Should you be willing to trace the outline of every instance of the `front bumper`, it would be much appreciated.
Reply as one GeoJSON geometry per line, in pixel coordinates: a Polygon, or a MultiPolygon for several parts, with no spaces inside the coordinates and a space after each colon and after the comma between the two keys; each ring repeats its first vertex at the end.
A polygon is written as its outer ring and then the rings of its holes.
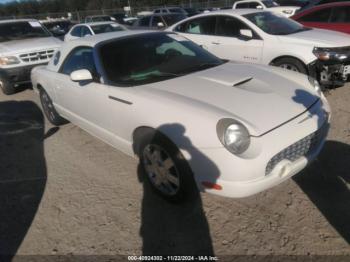
{"type": "Polygon", "coordinates": [[[333,58],[326,61],[316,60],[309,64],[308,67],[309,74],[320,82],[320,84],[326,87],[340,86],[344,85],[346,81],[350,80],[350,51],[341,55],[342,60],[333,58]]]}
{"type": "Polygon", "coordinates": [[[317,108],[312,108],[305,113],[286,124],[261,137],[257,137],[252,140],[251,146],[257,145],[253,153],[243,157],[238,157],[233,155],[224,148],[209,148],[198,151],[187,152],[188,158],[184,155],[188,161],[193,171],[197,184],[201,191],[232,198],[240,198],[250,196],[277,185],[298,173],[317,157],[324,145],[329,128],[330,110],[326,99],[321,99],[317,108]],[[285,149],[295,144],[299,141],[311,134],[315,133],[319,130],[323,130],[322,135],[314,149],[307,154],[299,157],[293,161],[285,159],[280,160],[273,168],[271,172],[266,172],[267,166],[271,159],[285,149]],[[208,188],[208,185],[216,185],[212,188],[208,188]]]}
{"type": "Polygon", "coordinates": [[[9,68],[0,68],[0,77],[4,78],[5,79],[12,84],[19,84],[31,82],[30,81],[31,70],[35,67],[42,65],[47,65],[47,63],[39,63],[41,64],[37,64],[24,66],[9,68]]]}

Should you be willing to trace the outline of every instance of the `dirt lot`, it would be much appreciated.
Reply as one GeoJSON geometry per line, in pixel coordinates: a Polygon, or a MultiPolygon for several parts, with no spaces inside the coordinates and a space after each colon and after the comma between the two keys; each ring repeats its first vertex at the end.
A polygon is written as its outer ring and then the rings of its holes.
{"type": "Polygon", "coordinates": [[[350,91],[348,86],[333,91],[327,95],[333,109],[332,128],[324,150],[319,159],[303,173],[275,188],[246,199],[236,200],[202,194],[199,201],[181,206],[169,204],[153,194],[138,174],[138,164],[136,160],[121,153],[74,126],[69,124],[57,129],[49,125],[42,116],[37,97],[30,89],[8,97],[0,96],[0,254],[41,255],[62,254],[98,255],[167,254],[213,254],[218,256],[251,254],[260,255],[350,255],[350,91]]]}

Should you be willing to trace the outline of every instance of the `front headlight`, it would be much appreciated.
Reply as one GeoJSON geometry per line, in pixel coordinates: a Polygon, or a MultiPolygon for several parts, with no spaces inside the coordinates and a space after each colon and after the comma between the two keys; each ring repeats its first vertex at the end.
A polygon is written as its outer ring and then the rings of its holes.
{"type": "Polygon", "coordinates": [[[319,60],[324,61],[333,60],[342,61],[349,58],[350,56],[349,52],[347,47],[338,47],[330,48],[315,47],[314,46],[313,53],[319,60]]]}
{"type": "Polygon", "coordinates": [[[0,57],[0,65],[10,65],[19,64],[20,62],[18,58],[14,56],[7,56],[3,57],[0,57]]]}
{"type": "Polygon", "coordinates": [[[290,14],[288,15],[293,14],[293,10],[283,10],[282,12],[286,14],[290,14]]]}
{"type": "Polygon", "coordinates": [[[223,119],[218,122],[217,127],[217,132],[219,139],[224,146],[232,153],[238,155],[244,153],[248,148],[250,144],[250,136],[249,132],[245,126],[239,122],[235,120],[231,119],[223,119]]]}
{"type": "Polygon", "coordinates": [[[319,96],[323,95],[322,94],[322,89],[318,81],[312,77],[309,76],[308,78],[310,83],[313,87],[319,96]]]}

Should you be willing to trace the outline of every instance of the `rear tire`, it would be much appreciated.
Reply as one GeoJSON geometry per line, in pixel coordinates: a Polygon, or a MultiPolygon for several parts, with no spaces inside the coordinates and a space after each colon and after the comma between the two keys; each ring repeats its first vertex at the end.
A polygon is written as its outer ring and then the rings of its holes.
{"type": "Polygon", "coordinates": [[[47,93],[44,89],[41,89],[40,92],[40,98],[43,110],[47,119],[48,119],[50,123],[56,126],[59,126],[68,122],[67,121],[59,115],[56,110],[51,99],[47,93]]]}
{"type": "Polygon", "coordinates": [[[198,189],[194,180],[192,172],[187,162],[182,155],[177,147],[166,137],[163,134],[155,132],[156,133],[148,134],[142,138],[138,148],[138,153],[143,174],[150,185],[155,192],[168,201],[177,203],[187,201],[198,196],[198,189]]]}
{"type": "Polygon", "coordinates": [[[14,86],[13,83],[9,82],[9,81],[2,77],[0,77],[0,86],[3,93],[7,95],[11,95],[15,93],[16,91],[14,86]]]}
{"type": "Polygon", "coordinates": [[[294,58],[281,58],[274,62],[273,65],[279,67],[296,72],[302,73],[307,75],[308,73],[305,65],[300,61],[294,58]]]}

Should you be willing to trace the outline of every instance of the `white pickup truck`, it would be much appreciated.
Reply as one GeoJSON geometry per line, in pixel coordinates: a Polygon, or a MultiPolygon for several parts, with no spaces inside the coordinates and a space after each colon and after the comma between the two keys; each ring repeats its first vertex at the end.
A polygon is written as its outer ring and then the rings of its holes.
{"type": "Polygon", "coordinates": [[[4,94],[10,95],[16,92],[16,87],[24,83],[30,82],[30,73],[33,67],[40,65],[47,64],[62,42],[58,39],[53,37],[49,31],[36,20],[27,19],[25,20],[8,20],[0,21],[0,87],[4,94]]]}

